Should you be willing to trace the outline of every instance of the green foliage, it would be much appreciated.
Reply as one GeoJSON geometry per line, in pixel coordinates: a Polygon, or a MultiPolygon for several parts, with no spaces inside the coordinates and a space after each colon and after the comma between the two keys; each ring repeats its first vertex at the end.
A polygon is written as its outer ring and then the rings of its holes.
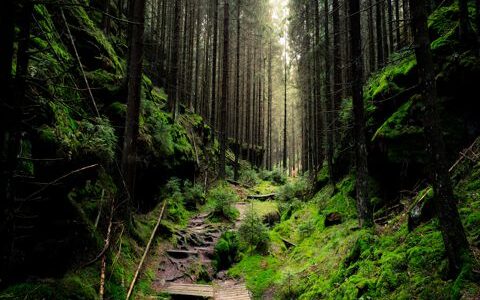
{"type": "Polygon", "coordinates": [[[253,209],[249,209],[239,229],[239,235],[241,243],[246,246],[249,251],[255,251],[261,254],[265,254],[268,250],[269,246],[269,236],[267,227],[262,223],[262,221],[258,215],[253,209]]]}
{"type": "Polygon", "coordinates": [[[105,66],[107,66],[114,70],[118,74],[123,74],[124,68],[124,64],[120,60],[115,50],[110,42],[103,32],[94,22],[87,13],[84,7],[80,5],[74,5],[69,7],[64,11],[67,15],[67,20],[74,20],[83,32],[86,33],[93,43],[98,46],[98,50],[100,50],[99,56],[99,60],[103,61],[105,66]]]}
{"type": "Polygon", "coordinates": [[[31,282],[15,284],[0,292],[0,299],[46,299],[69,300],[97,299],[97,288],[99,275],[98,268],[92,266],[81,270],[66,274],[63,278],[57,281],[51,280],[46,280],[42,282],[31,282]]]}
{"type": "Polygon", "coordinates": [[[190,143],[186,128],[178,122],[173,123],[170,114],[166,113],[158,103],[145,99],[142,103],[142,116],[140,122],[140,141],[146,153],[152,155],[155,159],[153,160],[149,157],[148,163],[160,163],[168,167],[173,168],[182,162],[193,161],[194,157],[194,152],[193,147],[190,143]]]}
{"type": "Polygon", "coordinates": [[[239,181],[244,185],[251,187],[252,187],[258,184],[259,182],[258,174],[257,173],[254,169],[250,168],[245,169],[241,170],[239,181]]]}
{"type": "Polygon", "coordinates": [[[176,178],[173,178],[168,181],[162,193],[167,200],[167,218],[172,221],[176,223],[184,225],[187,221],[189,216],[189,212],[185,209],[185,200],[184,196],[182,192],[182,183],[180,179],[176,178]]]}
{"type": "Polygon", "coordinates": [[[366,86],[364,99],[368,102],[373,102],[387,98],[391,95],[397,94],[403,91],[405,87],[399,86],[409,81],[405,79],[409,76],[416,66],[416,61],[413,55],[408,55],[399,62],[389,65],[383,69],[377,74],[371,77],[366,86]]]}
{"type": "Polygon", "coordinates": [[[234,207],[234,205],[238,200],[239,198],[235,191],[228,185],[223,183],[220,183],[215,187],[208,192],[207,199],[207,203],[209,207],[212,211],[214,217],[220,218],[232,221],[236,219],[238,212],[234,207]]]}
{"type": "Polygon", "coordinates": [[[106,162],[112,162],[114,158],[116,145],[118,140],[114,129],[107,118],[97,118],[92,122],[88,120],[84,120],[78,121],[73,118],[69,109],[64,106],[50,102],[50,106],[55,117],[55,124],[53,127],[45,125],[39,129],[40,137],[44,140],[56,144],[63,155],[72,158],[77,158],[85,156],[95,157],[101,161],[106,162]]]}
{"type": "Polygon", "coordinates": [[[199,184],[193,184],[189,181],[187,179],[184,183],[184,190],[183,194],[185,201],[184,201],[187,208],[187,209],[191,210],[196,209],[198,205],[202,205],[205,204],[206,197],[205,196],[204,187],[199,184]]]}
{"type": "Polygon", "coordinates": [[[287,181],[287,177],[285,173],[281,169],[277,168],[270,170],[262,169],[260,173],[259,172],[259,176],[262,180],[269,181],[277,185],[282,185],[286,183],[287,181]]]}
{"type": "Polygon", "coordinates": [[[215,246],[215,265],[217,270],[225,270],[231,267],[234,263],[238,261],[239,249],[239,238],[236,232],[232,231],[227,231],[222,235],[215,246]]]}
{"type": "Polygon", "coordinates": [[[277,199],[282,202],[289,202],[295,199],[305,200],[304,199],[310,187],[308,181],[307,177],[300,177],[295,179],[280,187],[279,188],[277,194],[277,199]]]}
{"type": "Polygon", "coordinates": [[[408,124],[409,111],[413,105],[412,98],[406,102],[393,114],[385,121],[383,125],[379,127],[374,135],[373,134],[372,141],[373,141],[377,138],[388,138],[392,139],[397,138],[403,135],[423,135],[423,129],[421,126],[408,124]]]}

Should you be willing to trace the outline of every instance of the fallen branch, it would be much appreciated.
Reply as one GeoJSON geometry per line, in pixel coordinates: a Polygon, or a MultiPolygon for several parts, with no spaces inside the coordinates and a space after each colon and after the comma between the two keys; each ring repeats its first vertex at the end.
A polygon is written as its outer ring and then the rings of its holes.
{"type": "Polygon", "coordinates": [[[86,166],[68,173],[48,183],[43,187],[35,192],[34,192],[25,198],[24,201],[30,200],[30,199],[39,194],[49,187],[49,186],[53,185],[66,178],[74,174],[93,168],[98,166],[98,164],[93,164],[95,165],[86,166]]]}
{"type": "Polygon", "coordinates": [[[61,14],[65,24],[71,43],[81,71],[83,76],[84,81],[95,110],[97,116],[100,117],[100,114],[97,106],[92,92],[84,70],[76,46],[67,21],[64,14],[63,9],[61,9],[61,14]]]}
{"type": "Polygon", "coordinates": [[[248,194],[247,199],[266,200],[269,199],[273,199],[276,195],[275,193],[269,193],[271,194],[259,195],[249,195],[248,194]]]}
{"type": "Polygon", "coordinates": [[[286,244],[287,248],[289,248],[293,246],[294,247],[296,247],[296,244],[282,237],[279,238],[286,244]]]}
{"type": "Polygon", "coordinates": [[[161,211],[156,224],[152,232],[149,240],[145,249],[144,253],[138,266],[134,276],[131,283],[127,294],[126,299],[127,300],[131,297],[132,292],[137,279],[146,257],[150,248],[152,242],[160,224],[167,202],[167,200],[165,200],[162,207],[161,211]]]}

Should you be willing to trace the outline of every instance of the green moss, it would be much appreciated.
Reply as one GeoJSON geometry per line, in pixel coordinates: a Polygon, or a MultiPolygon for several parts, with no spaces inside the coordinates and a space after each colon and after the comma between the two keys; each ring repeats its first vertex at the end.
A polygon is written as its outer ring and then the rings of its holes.
{"type": "Polygon", "coordinates": [[[367,103],[387,98],[391,95],[397,94],[403,91],[405,87],[399,87],[404,82],[406,77],[409,76],[416,66],[416,61],[413,55],[408,55],[397,63],[388,65],[377,74],[372,77],[371,78],[366,86],[364,98],[367,103]]]}
{"type": "Polygon", "coordinates": [[[86,33],[93,38],[97,45],[99,45],[104,53],[101,54],[104,60],[108,61],[108,63],[115,71],[119,75],[123,74],[124,68],[124,64],[120,60],[115,50],[110,42],[103,32],[92,20],[85,10],[83,6],[77,5],[75,6],[69,6],[68,9],[71,16],[76,19],[77,23],[80,24],[82,30],[86,33]]]}
{"type": "Polygon", "coordinates": [[[406,102],[394,113],[386,120],[382,126],[380,126],[373,136],[371,141],[373,141],[377,138],[385,138],[394,139],[404,135],[418,135],[423,134],[423,128],[413,125],[408,124],[409,111],[413,105],[413,100],[411,99],[406,102]]]}
{"type": "Polygon", "coordinates": [[[262,293],[279,280],[281,275],[278,271],[279,263],[274,257],[268,256],[253,255],[251,256],[245,256],[241,261],[228,271],[229,275],[236,277],[241,277],[245,278],[248,287],[258,299],[262,294],[262,293]]]}

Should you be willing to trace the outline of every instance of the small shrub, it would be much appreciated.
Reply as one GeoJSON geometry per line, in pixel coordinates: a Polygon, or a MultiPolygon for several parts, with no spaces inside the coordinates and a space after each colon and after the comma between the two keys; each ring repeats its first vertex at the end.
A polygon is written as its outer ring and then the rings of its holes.
{"type": "Polygon", "coordinates": [[[252,169],[251,169],[242,170],[242,171],[240,175],[240,182],[245,185],[248,186],[253,186],[259,183],[259,180],[258,175],[256,171],[252,169]]]}
{"type": "Polygon", "coordinates": [[[281,215],[281,220],[288,220],[295,211],[299,209],[302,205],[303,203],[299,200],[295,198],[291,201],[287,202],[279,202],[278,206],[280,215],[281,215]]]}
{"type": "Polygon", "coordinates": [[[239,212],[233,207],[234,203],[238,201],[238,196],[228,185],[223,184],[216,187],[209,191],[208,197],[208,201],[215,217],[223,218],[231,221],[235,220],[239,212]]]}
{"type": "Polygon", "coordinates": [[[164,190],[162,194],[168,199],[167,212],[168,218],[173,221],[181,223],[185,222],[188,218],[188,213],[185,207],[185,199],[182,193],[181,188],[181,181],[177,178],[172,178],[166,185],[164,190]]]}
{"type": "Polygon", "coordinates": [[[288,202],[297,199],[303,200],[306,195],[309,185],[307,179],[302,177],[295,181],[291,182],[290,182],[279,188],[277,195],[278,200],[285,202],[288,202]]]}
{"type": "Polygon", "coordinates": [[[184,200],[186,208],[191,210],[196,208],[198,204],[202,205],[205,204],[205,195],[204,190],[202,186],[198,184],[193,184],[189,181],[187,180],[184,184],[184,190],[183,195],[185,200],[184,200]]]}
{"type": "Polygon", "coordinates": [[[242,224],[239,229],[239,235],[241,243],[245,246],[250,250],[258,251],[259,253],[264,254],[268,251],[270,239],[267,227],[263,224],[260,218],[254,210],[250,209],[247,214],[242,224]]]}
{"type": "Polygon", "coordinates": [[[269,181],[277,185],[282,185],[286,183],[287,182],[287,178],[286,174],[280,169],[276,168],[275,169],[270,171],[268,170],[262,170],[259,174],[259,176],[262,180],[269,181]]]}
{"type": "Polygon", "coordinates": [[[228,165],[225,167],[226,177],[227,178],[228,178],[232,179],[234,176],[234,170],[232,166],[228,165]]]}
{"type": "Polygon", "coordinates": [[[217,271],[229,269],[234,263],[238,261],[239,243],[239,238],[236,232],[232,231],[227,231],[221,236],[217,243],[215,247],[215,263],[217,271]]]}

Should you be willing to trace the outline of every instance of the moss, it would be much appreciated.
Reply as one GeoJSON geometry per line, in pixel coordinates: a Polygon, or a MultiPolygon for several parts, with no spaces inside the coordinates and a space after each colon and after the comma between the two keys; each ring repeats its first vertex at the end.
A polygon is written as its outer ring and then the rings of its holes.
{"type": "Polygon", "coordinates": [[[373,136],[372,141],[378,138],[384,138],[393,139],[405,136],[406,135],[423,135],[423,128],[412,124],[413,125],[408,124],[409,112],[413,105],[413,100],[411,99],[406,102],[394,113],[386,120],[382,126],[380,126],[373,136]]]}
{"type": "Polygon", "coordinates": [[[76,20],[77,24],[79,24],[82,30],[92,37],[96,44],[100,46],[103,53],[101,53],[101,60],[106,60],[108,65],[115,71],[117,75],[123,74],[124,70],[124,64],[120,61],[119,57],[116,52],[112,45],[101,29],[94,23],[85,10],[83,6],[77,5],[75,6],[69,6],[68,11],[72,18],[76,20]]]}
{"type": "Polygon", "coordinates": [[[248,288],[252,291],[256,298],[260,298],[263,292],[265,291],[280,279],[280,274],[277,270],[279,266],[279,262],[274,257],[268,256],[253,255],[251,256],[245,256],[241,261],[228,271],[229,275],[236,277],[241,277],[245,278],[248,288]]]}
{"type": "Polygon", "coordinates": [[[276,202],[272,201],[251,201],[251,206],[253,210],[257,213],[260,218],[270,214],[278,214],[278,205],[276,202]]]}
{"type": "Polygon", "coordinates": [[[367,103],[387,98],[391,95],[397,94],[403,91],[405,87],[400,86],[406,82],[405,78],[410,75],[416,66],[416,61],[413,55],[408,55],[397,63],[389,65],[383,69],[377,74],[372,77],[366,85],[364,98],[367,103]]]}
{"type": "Polygon", "coordinates": [[[0,292],[0,299],[46,299],[69,300],[96,299],[98,294],[99,271],[97,267],[92,266],[81,270],[66,274],[61,280],[47,280],[36,282],[22,283],[14,285],[0,292]]]}

